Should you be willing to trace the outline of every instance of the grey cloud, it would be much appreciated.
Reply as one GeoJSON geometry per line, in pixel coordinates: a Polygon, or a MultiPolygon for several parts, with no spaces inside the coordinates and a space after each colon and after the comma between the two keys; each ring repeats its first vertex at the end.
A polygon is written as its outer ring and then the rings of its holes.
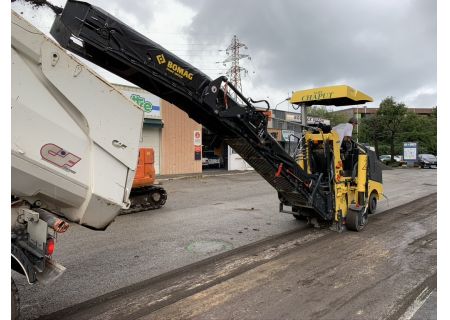
{"type": "MultiPolygon", "coordinates": [[[[278,1],[238,0],[221,1],[215,0],[177,0],[197,13],[186,31],[192,43],[227,47],[234,33],[247,44],[252,58],[250,66],[253,71],[247,78],[255,88],[263,85],[279,92],[286,92],[310,87],[346,83],[374,97],[377,102],[387,96],[393,96],[400,100],[408,99],[410,106],[436,106],[436,94],[426,94],[426,98],[416,94],[423,88],[436,89],[437,54],[436,25],[436,0],[398,0],[394,1],[368,0],[342,0],[338,1],[322,0],[307,1],[291,0],[278,1]]],[[[160,0],[144,1],[114,0],[88,1],[110,12],[145,35],[149,26],[157,17],[154,12],[161,4],[160,0]]],[[[217,53],[217,57],[197,58],[203,68],[219,66],[213,62],[221,59],[217,53]]],[[[52,0],[54,4],[63,5],[65,0],[52,0]]]]}
{"type": "MultiPolygon", "coordinates": [[[[424,87],[436,87],[436,2],[416,0],[388,1],[358,1],[354,0],[332,1],[325,0],[307,1],[288,0],[284,1],[205,1],[195,2],[184,0],[182,2],[198,12],[188,31],[193,41],[213,44],[229,42],[232,34],[237,34],[240,39],[247,44],[251,52],[253,61],[258,71],[253,81],[258,82],[263,81],[270,86],[284,91],[300,89],[310,85],[319,86],[344,82],[373,96],[377,101],[391,95],[401,99],[424,87]]],[[[431,106],[436,104],[436,95],[427,98],[431,106]]],[[[422,99],[416,103],[425,103],[422,99]]]]}
{"type": "Polygon", "coordinates": [[[86,1],[92,4],[103,9],[116,16],[124,22],[128,24],[139,31],[144,33],[144,28],[148,25],[151,20],[155,19],[153,8],[157,6],[159,1],[157,0],[136,1],[126,0],[96,0],[94,1],[86,1]],[[124,18],[123,13],[133,17],[132,21],[124,18]]]}
{"type": "MultiPolygon", "coordinates": [[[[420,108],[425,107],[432,107],[436,106],[436,94],[434,93],[425,93],[417,95],[414,99],[413,98],[414,104],[411,104],[412,106],[420,108]]],[[[407,101],[404,102],[407,103],[407,101]]]]}

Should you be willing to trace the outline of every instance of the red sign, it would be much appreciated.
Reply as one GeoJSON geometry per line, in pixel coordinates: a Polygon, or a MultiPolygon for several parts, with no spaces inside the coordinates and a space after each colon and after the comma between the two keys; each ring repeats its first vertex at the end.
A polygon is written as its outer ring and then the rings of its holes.
{"type": "Polygon", "coordinates": [[[201,146],[202,142],[201,144],[201,131],[194,131],[194,146],[201,146]]]}

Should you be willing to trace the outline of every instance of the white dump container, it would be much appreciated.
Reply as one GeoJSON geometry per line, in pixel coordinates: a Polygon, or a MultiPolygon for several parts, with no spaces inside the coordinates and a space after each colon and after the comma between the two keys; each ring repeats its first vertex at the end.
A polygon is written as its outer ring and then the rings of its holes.
{"type": "Polygon", "coordinates": [[[68,53],[56,43],[17,14],[12,11],[11,20],[11,45],[12,67],[11,97],[12,101],[11,118],[12,123],[11,136],[11,185],[12,193],[31,202],[40,201],[43,207],[57,211],[70,220],[95,229],[103,229],[112,221],[122,207],[126,207],[136,167],[143,120],[143,111],[78,59],[68,53]]]}

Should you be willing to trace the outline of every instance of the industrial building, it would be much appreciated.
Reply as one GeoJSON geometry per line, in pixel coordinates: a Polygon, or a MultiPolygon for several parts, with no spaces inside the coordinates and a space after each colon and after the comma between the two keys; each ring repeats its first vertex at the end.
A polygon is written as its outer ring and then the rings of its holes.
{"type": "MultiPolygon", "coordinates": [[[[356,117],[358,119],[369,117],[374,115],[378,112],[379,108],[370,108],[364,106],[360,107],[354,107],[341,110],[332,111],[336,114],[339,114],[347,116],[348,118],[352,117],[356,117]]],[[[418,108],[408,107],[408,110],[413,112],[418,115],[425,116],[429,116],[432,114],[433,110],[432,108],[418,108]]]]}
{"type": "Polygon", "coordinates": [[[157,175],[165,175],[189,173],[198,173],[202,172],[201,150],[202,140],[202,126],[188,117],[186,113],[171,104],[148,92],[142,89],[132,86],[114,84],[115,87],[131,100],[144,109],[144,120],[140,147],[153,147],[155,154],[155,170],[157,175]]]}

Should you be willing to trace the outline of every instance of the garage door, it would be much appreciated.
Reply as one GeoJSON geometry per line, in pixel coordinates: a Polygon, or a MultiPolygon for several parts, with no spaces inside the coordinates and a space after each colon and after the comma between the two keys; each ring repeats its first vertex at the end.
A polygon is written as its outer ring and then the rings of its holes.
{"type": "Polygon", "coordinates": [[[160,174],[160,143],[161,129],[152,127],[144,126],[142,134],[142,140],[140,144],[141,147],[150,147],[154,149],[155,166],[155,170],[156,174],[160,174]]]}

